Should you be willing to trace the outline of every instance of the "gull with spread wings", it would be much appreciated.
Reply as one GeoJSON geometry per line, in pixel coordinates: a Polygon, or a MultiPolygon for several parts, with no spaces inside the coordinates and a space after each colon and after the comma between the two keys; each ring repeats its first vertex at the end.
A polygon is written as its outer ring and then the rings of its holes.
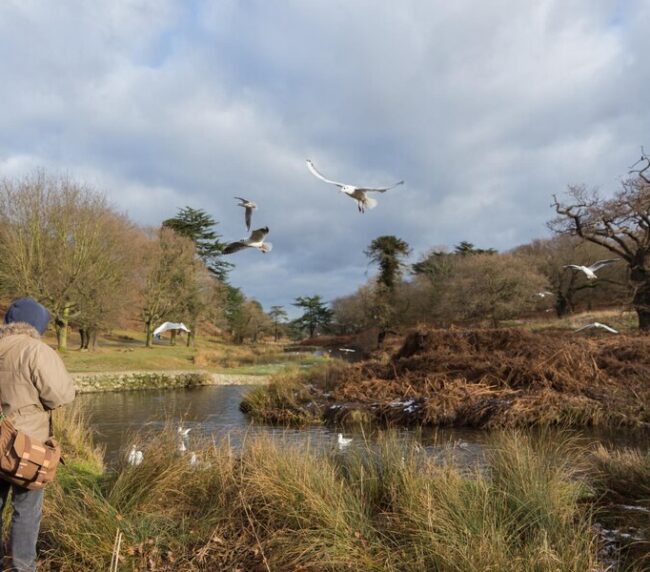
{"type": "Polygon", "coordinates": [[[245,210],[245,222],[247,230],[250,231],[252,215],[253,210],[257,208],[256,203],[247,199],[239,197],[233,197],[240,201],[237,206],[243,207],[245,210]]]}
{"type": "Polygon", "coordinates": [[[357,202],[359,212],[364,213],[366,209],[373,209],[377,204],[376,200],[367,196],[367,192],[378,192],[382,193],[392,189],[404,183],[404,181],[400,181],[389,187],[378,188],[360,187],[346,184],[327,179],[316,169],[311,160],[306,161],[309,170],[314,176],[327,183],[337,186],[341,192],[345,193],[357,202]]]}
{"type": "Polygon", "coordinates": [[[252,231],[249,238],[227,244],[223,250],[223,254],[231,254],[245,248],[256,248],[264,254],[272,250],[272,244],[264,241],[269,232],[269,227],[264,227],[252,231]]]}
{"type": "Polygon", "coordinates": [[[604,267],[609,265],[613,263],[620,262],[621,259],[607,259],[605,260],[600,260],[589,266],[585,266],[577,265],[572,264],[563,266],[563,268],[572,268],[570,269],[583,272],[586,276],[588,280],[593,280],[597,279],[596,272],[604,267]]]}
{"type": "Polygon", "coordinates": [[[583,326],[575,330],[574,333],[576,333],[590,329],[595,329],[593,328],[602,329],[614,334],[618,334],[619,332],[613,328],[605,324],[598,322],[594,322],[583,326]]]}

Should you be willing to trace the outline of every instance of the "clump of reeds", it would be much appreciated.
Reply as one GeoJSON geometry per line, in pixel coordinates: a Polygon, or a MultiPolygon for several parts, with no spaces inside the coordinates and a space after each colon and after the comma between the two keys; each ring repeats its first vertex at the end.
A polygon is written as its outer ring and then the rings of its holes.
{"type": "Polygon", "coordinates": [[[597,496],[596,500],[599,507],[599,519],[611,530],[617,530],[627,535],[618,539],[618,554],[622,570],[638,571],[650,569],[650,451],[630,448],[611,450],[599,445],[591,455],[591,481],[597,496]]]}
{"type": "Polygon", "coordinates": [[[240,405],[240,409],[256,421],[288,425],[302,425],[320,423],[319,411],[310,407],[312,394],[310,386],[304,383],[298,371],[294,370],[286,373],[276,374],[272,379],[269,385],[256,387],[246,394],[240,405]]]}
{"type": "Polygon", "coordinates": [[[650,452],[632,448],[627,448],[619,450],[611,450],[599,445],[592,454],[592,460],[595,471],[595,481],[599,490],[609,498],[623,502],[643,505],[650,508],[650,452]]]}
{"type": "Polygon", "coordinates": [[[590,512],[580,501],[584,491],[571,462],[579,451],[571,441],[546,434],[536,438],[518,434],[496,436],[482,465],[464,470],[436,459],[415,442],[392,433],[381,434],[376,441],[361,443],[341,452],[323,443],[290,443],[280,438],[249,436],[236,454],[226,440],[216,443],[193,441],[190,448],[198,454],[199,464],[192,467],[187,456],[177,453],[175,431],[173,427],[141,438],[145,460],[137,467],[123,462],[99,480],[72,479],[64,489],[58,482],[48,491],[43,529],[44,569],[97,571],[107,569],[116,558],[121,570],[214,570],[413,571],[428,570],[477,572],[487,570],[512,571],[598,570],[594,532],[590,528],[590,512]]]}

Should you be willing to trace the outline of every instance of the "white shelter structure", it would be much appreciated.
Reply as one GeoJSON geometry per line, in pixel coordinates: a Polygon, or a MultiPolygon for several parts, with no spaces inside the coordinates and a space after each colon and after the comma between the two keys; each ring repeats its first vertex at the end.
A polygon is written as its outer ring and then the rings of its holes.
{"type": "Polygon", "coordinates": [[[153,335],[156,336],[170,330],[181,330],[190,333],[190,331],[183,323],[165,322],[159,326],[154,330],[153,335]]]}

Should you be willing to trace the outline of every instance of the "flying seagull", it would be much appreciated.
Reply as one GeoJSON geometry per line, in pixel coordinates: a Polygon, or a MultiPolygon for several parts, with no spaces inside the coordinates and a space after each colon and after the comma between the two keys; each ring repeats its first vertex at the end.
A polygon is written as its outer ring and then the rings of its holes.
{"type": "Polygon", "coordinates": [[[565,268],[569,268],[583,272],[586,276],[588,280],[593,280],[597,279],[596,272],[604,267],[616,262],[620,262],[620,259],[604,259],[596,262],[590,266],[572,265],[574,264],[562,266],[565,268]]]}
{"type": "Polygon", "coordinates": [[[238,206],[245,208],[245,222],[247,230],[250,231],[252,215],[253,210],[257,208],[256,203],[247,199],[239,197],[233,197],[240,201],[238,204],[238,206]]]}
{"type": "Polygon", "coordinates": [[[268,226],[255,230],[250,234],[249,238],[227,244],[223,251],[224,254],[231,254],[248,247],[256,248],[265,253],[271,251],[272,247],[272,243],[265,243],[264,240],[269,232],[268,226]]]}
{"type": "Polygon", "coordinates": [[[367,192],[378,192],[382,193],[403,184],[405,181],[400,181],[389,187],[377,188],[359,187],[342,183],[327,179],[316,169],[311,160],[306,160],[307,166],[312,174],[323,181],[337,186],[341,192],[345,193],[353,199],[357,201],[358,210],[362,213],[367,209],[373,209],[377,204],[377,200],[367,197],[367,192]]]}
{"type": "Polygon", "coordinates": [[[619,332],[611,327],[604,324],[598,322],[594,322],[581,327],[577,329],[574,333],[576,333],[587,329],[598,328],[603,329],[611,333],[618,334],[619,332]]]}
{"type": "Polygon", "coordinates": [[[554,294],[552,292],[548,291],[541,291],[535,294],[535,296],[536,296],[543,299],[549,296],[554,296],[554,294]]]}

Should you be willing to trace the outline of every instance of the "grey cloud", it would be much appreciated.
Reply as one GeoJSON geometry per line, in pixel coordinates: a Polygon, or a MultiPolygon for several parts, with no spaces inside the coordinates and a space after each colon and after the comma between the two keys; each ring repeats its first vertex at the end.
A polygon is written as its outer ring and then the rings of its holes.
{"type": "Polygon", "coordinates": [[[89,4],[70,0],[53,4],[44,1],[4,3],[0,8],[0,76],[3,86],[3,105],[0,109],[0,175],[16,175],[40,165],[81,177],[104,189],[115,204],[145,224],[156,224],[186,204],[206,209],[221,222],[218,229],[227,240],[242,238],[245,229],[232,195],[250,196],[260,204],[253,225],[269,224],[275,251],[264,257],[253,251],[237,255],[233,281],[265,304],[288,303],[297,295],[322,293],[327,299],[353,291],[369,273],[363,249],[379,234],[399,234],[419,253],[434,245],[453,244],[463,239],[503,249],[545,233],[551,193],[562,192],[567,183],[584,182],[612,190],[650,131],[650,112],[644,97],[650,77],[641,55],[648,52],[648,3],[580,0],[539,2],[377,2],[373,0],[269,3],[263,0],[184,3],[179,1],[127,0],[89,4]],[[331,178],[381,185],[404,177],[406,185],[379,197],[379,208],[360,216],[351,200],[309,175],[303,161],[309,157],[331,178]]]}

